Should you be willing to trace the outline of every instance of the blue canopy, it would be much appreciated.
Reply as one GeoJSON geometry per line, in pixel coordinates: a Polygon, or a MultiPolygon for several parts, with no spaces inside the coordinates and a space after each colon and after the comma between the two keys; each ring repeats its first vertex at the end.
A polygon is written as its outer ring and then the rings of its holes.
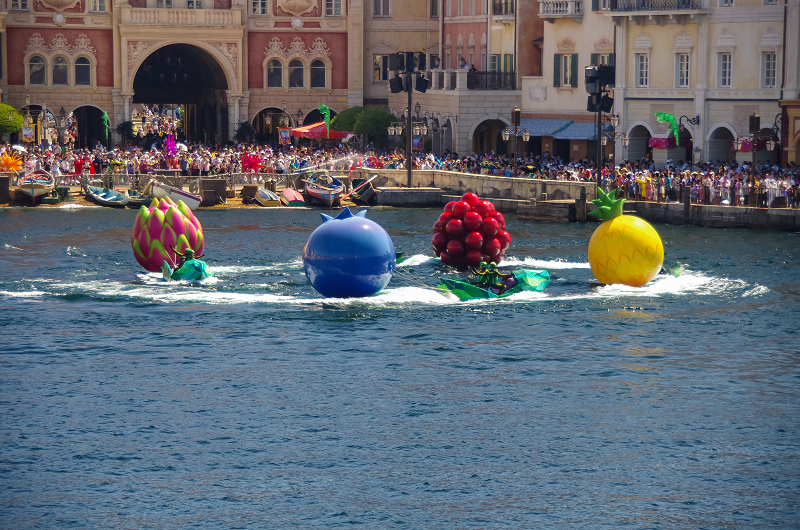
{"type": "MultiPolygon", "coordinates": [[[[553,139],[570,140],[596,140],[597,124],[595,123],[589,123],[571,122],[568,126],[553,134],[553,139]]],[[[609,124],[604,124],[604,133],[612,130],[609,124]]]]}
{"type": "Polygon", "coordinates": [[[572,122],[571,120],[559,119],[522,119],[520,125],[527,130],[530,136],[552,136],[556,133],[569,126],[572,122]]]}

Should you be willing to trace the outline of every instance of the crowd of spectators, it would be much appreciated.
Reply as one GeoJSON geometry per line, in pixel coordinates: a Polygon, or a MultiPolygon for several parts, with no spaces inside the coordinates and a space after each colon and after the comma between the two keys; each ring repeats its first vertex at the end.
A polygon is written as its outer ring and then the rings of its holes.
{"type": "MultiPolygon", "coordinates": [[[[93,149],[72,149],[44,143],[23,153],[23,172],[28,173],[40,169],[52,172],[61,184],[76,185],[83,171],[93,175],[103,174],[116,184],[128,184],[131,175],[148,173],[160,169],[174,169],[184,176],[203,176],[242,174],[246,183],[256,183],[311,168],[342,170],[358,167],[405,169],[405,154],[397,150],[376,150],[369,144],[364,150],[341,145],[325,148],[311,147],[246,145],[210,146],[199,144],[180,144],[181,149],[170,155],[162,145],[154,145],[149,150],[136,147],[105,149],[100,143],[93,149]],[[255,172],[252,160],[258,161],[255,172]]],[[[680,161],[667,161],[665,168],[657,169],[651,160],[605,165],[601,170],[601,184],[606,190],[619,189],[618,195],[629,199],[668,202],[683,201],[687,193],[693,204],[726,205],[750,205],[753,190],[760,207],[779,205],[796,208],[800,203],[800,167],[791,162],[785,167],[728,163],[704,163],[696,166],[680,161]]],[[[508,156],[494,153],[463,156],[453,153],[438,157],[430,153],[419,153],[413,159],[414,169],[434,169],[497,176],[589,182],[596,182],[597,169],[591,160],[565,160],[556,157],[529,154],[518,158],[515,164],[508,156]]],[[[3,145],[2,150],[13,149],[3,145]]]]}

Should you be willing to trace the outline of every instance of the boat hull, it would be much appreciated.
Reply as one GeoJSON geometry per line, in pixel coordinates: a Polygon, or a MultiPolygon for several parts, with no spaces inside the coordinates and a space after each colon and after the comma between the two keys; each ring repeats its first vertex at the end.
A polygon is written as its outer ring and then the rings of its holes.
{"type": "Polygon", "coordinates": [[[128,204],[130,200],[126,194],[105,188],[100,188],[89,186],[88,189],[88,194],[91,199],[99,205],[110,207],[124,207],[128,204]]]}
{"type": "Polygon", "coordinates": [[[280,206],[281,202],[277,194],[271,191],[264,188],[258,188],[254,198],[261,206],[268,207],[275,207],[280,206]]]}
{"type": "Polygon", "coordinates": [[[520,269],[512,272],[511,277],[506,280],[507,289],[501,294],[498,289],[472,284],[465,281],[449,279],[442,279],[442,283],[438,287],[453,294],[463,301],[465,300],[499,298],[503,298],[522,291],[529,291],[542,292],[549,283],[549,273],[544,270],[528,270],[520,269]]]}
{"type": "Polygon", "coordinates": [[[19,188],[21,192],[35,199],[37,197],[52,193],[55,187],[55,182],[53,178],[49,173],[42,171],[38,171],[22,177],[19,182],[19,188]]]}
{"type": "Polygon", "coordinates": [[[193,259],[187,261],[179,268],[174,271],[171,270],[169,264],[166,260],[162,262],[162,275],[165,280],[186,281],[200,281],[214,275],[208,268],[207,264],[204,261],[193,259]]]}
{"type": "Polygon", "coordinates": [[[303,196],[296,190],[292,188],[286,188],[281,192],[280,199],[281,203],[285,206],[297,207],[306,205],[303,196]]]}
{"type": "Polygon", "coordinates": [[[166,197],[170,197],[174,201],[182,200],[189,208],[191,210],[196,210],[200,205],[202,199],[198,196],[163,183],[152,181],[152,192],[155,197],[161,199],[166,197]]]}

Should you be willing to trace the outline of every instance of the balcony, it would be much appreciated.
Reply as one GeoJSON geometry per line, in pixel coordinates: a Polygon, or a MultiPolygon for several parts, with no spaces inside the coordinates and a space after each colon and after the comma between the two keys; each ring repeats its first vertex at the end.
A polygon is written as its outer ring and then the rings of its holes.
{"type": "Polygon", "coordinates": [[[516,90],[516,72],[477,71],[467,72],[467,90],[516,90]]]}
{"type": "Polygon", "coordinates": [[[608,0],[608,10],[614,12],[650,12],[655,11],[664,12],[673,11],[696,10],[702,9],[700,0],[608,0]]]}
{"type": "Polygon", "coordinates": [[[582,6],[583,0],[539,0],[539,16],[548,22],[552,23],[556,19],[570,18],[577,22],[581,22],[583,14],[583,10],[582,6]]]}
{"type": "Polygon", "coordinates": [[[121,10],[120,23],[126,25],[157,26],[202,27],[232,27],[241,25],[241,10],[215,9],[173,9],[151,8],[122,8],[121,10]]]}
{"type": "Polygon", "coordinates": [[[515,4],[515,0],[494,0],[492,6],[492,11],[493,15],[498,16],[512,16],[514,13],[515,4]]]}

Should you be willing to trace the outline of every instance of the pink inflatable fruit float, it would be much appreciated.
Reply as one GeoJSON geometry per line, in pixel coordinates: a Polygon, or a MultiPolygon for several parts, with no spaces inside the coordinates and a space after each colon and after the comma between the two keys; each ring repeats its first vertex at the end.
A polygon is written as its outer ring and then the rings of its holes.
{"type": "Polygon", "coordinates": [[[170,249],[170,245],[182,254],[187,249],[192,249],[198,257],[203,253],[204,245],[203,227],[184,201],[174,202],[167,197],[161,200],[153,198],[150,207],[142,206],[137,214],[131,236],[132,247],[137,262],[148,271],[159,272],[165,259],[168,263],[176,263],[178,259],[174,252],[170,249]]]}
{"type": "Polygon", "coordinates": [[[503,259],[504,253],[511,244],[511,237],[507,231],[503,215],[495,210],[493,203],[479,198],[477,194],[468,191],[459,201],[451,201],[444,207],[444,211],[433,225],[433,236],[432,243],[435,255],[445,264],[457,267],[477,266],[482,261],[499,263],[503,259]]]}

